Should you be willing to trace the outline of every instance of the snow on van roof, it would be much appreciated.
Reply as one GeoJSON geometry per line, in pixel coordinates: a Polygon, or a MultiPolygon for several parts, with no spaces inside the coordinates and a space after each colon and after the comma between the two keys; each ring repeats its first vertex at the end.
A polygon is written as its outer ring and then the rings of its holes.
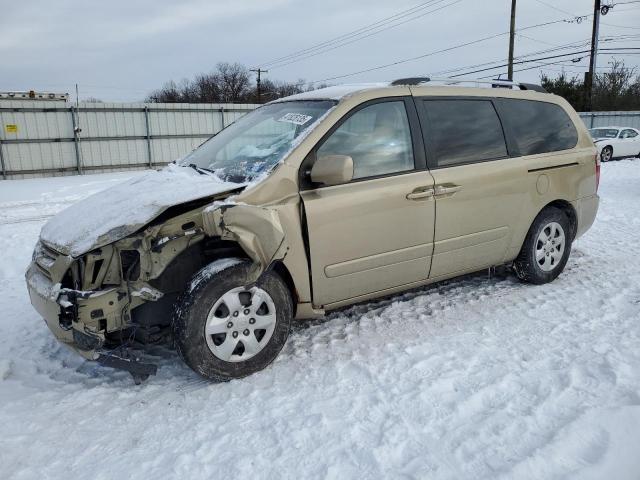
{"type": "Polygon", "coordinates": [[[270,103],[275,103],[284,101],[299,100],[319,100],[326,99],[339,100],[349,95],[359,91],[380,88],[390,87],[389,82],[382,82],[380,83],[369,83],[347,84],[332,86],[310,91],[304,92],[279,99],[270,103]]]}

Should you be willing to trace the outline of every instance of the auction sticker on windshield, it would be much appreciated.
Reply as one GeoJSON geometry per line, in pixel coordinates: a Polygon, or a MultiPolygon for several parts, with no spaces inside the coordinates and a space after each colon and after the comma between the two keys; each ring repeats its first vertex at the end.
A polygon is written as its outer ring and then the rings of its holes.
{"type": "Polygon", "coordinates": [[[303,125],[314,117],[297,113],[287,113],[277,121],[291,123],[298,125],[303,125]]]}

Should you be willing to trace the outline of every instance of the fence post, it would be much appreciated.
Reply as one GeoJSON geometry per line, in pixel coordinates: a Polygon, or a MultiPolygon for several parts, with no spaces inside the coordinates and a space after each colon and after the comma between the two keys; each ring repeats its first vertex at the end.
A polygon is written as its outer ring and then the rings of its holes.
{"type": "Polygon", "coordinates": [[[589,127],[590,129],[593,128],[595,114],[594,113],[590,113],[590,127],[589,127]]]}
{"type": "Polygon", "coordinates": [[[222,126],[221,130],[224,130],[225,128],[224,108],[222,105],[220,108],[221,122],[221,126],[222,126]]]}
{"type": "Polygon", "coordinates": [[[79,132],[77,126],[76,120],[76,116],[77,110],[72,106],[69,110],[71,114],[72,125],[73,131],[73,135],[74,145],[75,149],[76,163],[78,174],[82,174],[82,169],[80,153],[79,138],[79,132]]]}
{"type": "Polygon", "coordinates": [[[2,148],[3,143],[1,139],[0,141],[0,165],[2,172],[2,177],[5,181],[7,177],[6,172],[6,170],[5,163],[3,153],[3,146],[2,148]]]}
{"type": "Polygon", "coordinates": [[[147,105],[145,105],[144,110],[145,121],[146,133],[147,151],[148,155],[148,161],[149,169],[153,167],[152,151],[150,133],[149,113],[149,109],[147,105]]]}

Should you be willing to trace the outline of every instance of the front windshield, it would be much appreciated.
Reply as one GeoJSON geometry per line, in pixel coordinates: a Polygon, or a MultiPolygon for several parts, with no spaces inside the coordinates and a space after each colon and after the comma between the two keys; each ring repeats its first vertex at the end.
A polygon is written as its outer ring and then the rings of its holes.
{"type": "Polygon", "coordinates": [[[290,101],[266,105],[249,113],[207,141],[180,161],[180,166],[189,166],[205,174],[211,172],[223,180],[239,183],[250,181],[270,169],[283,159],[303,133],[330,109],[336,104],[332,101],[290,101]]]}
{"type": "Polygon", "coordinates": [[[601,138],[616,138],[618,134],[619,131],[617,129],[597,128],[595,129],[591,129],[590,131],[592,138],[596,139],[601,138]]]}

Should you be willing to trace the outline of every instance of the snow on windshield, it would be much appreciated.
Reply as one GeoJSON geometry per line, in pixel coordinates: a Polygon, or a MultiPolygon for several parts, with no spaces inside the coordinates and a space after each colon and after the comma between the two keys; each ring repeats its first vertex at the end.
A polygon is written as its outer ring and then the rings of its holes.
{"type": "Polygon", "coordinates": [[[192,167],[213,173],[222,180],[239,183],[249,182],[267,172],[284,158],[300,140],[306,136],[335,104],[335,101],[294,101],[266,105],[248,114],[213,137],[180,161],[180,165],[192,167]]]}

